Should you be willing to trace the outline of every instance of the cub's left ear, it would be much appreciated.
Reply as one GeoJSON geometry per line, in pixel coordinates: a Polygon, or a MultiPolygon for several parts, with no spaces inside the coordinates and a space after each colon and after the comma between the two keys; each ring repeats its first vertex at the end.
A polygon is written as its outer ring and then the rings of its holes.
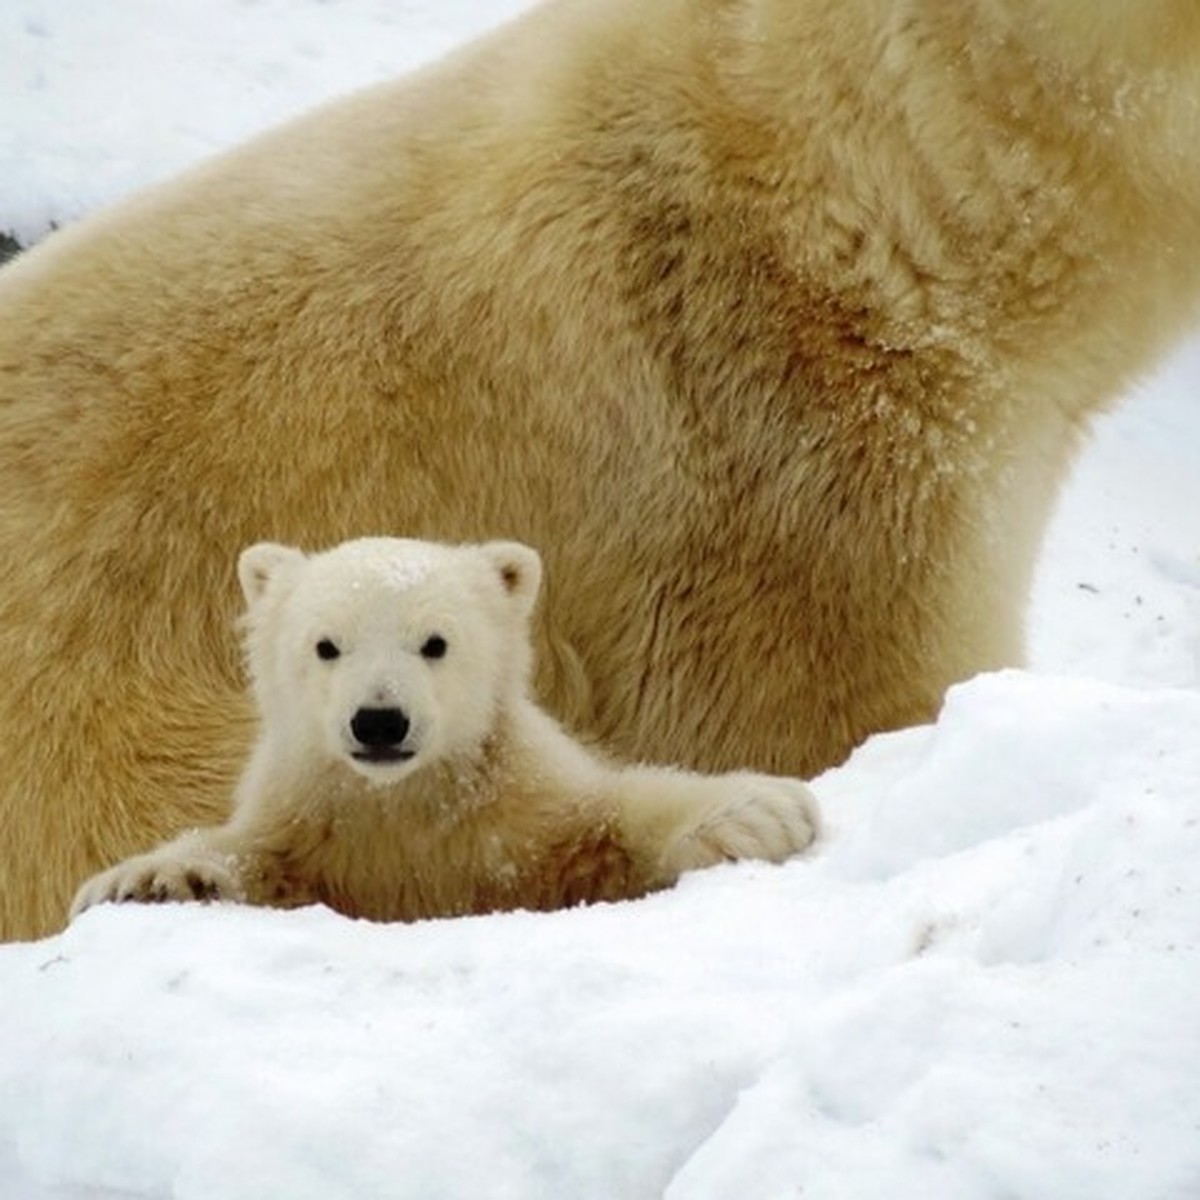
{"type": "Polygon", "coordinates": [[[262,542],[250,546],[241,552],[238,563],[238,576],[247,604],[252,606],[263,596],[270,582],[284,571],[292,569],[307,557],[299,549],[270,542],[262,542]]]}
{"type": "Polygon", "coordinates": [[[506,541],[495,541],[484,544],[481,548],[489,559],[505,591],[519,602],[524,611],[531,612],[538,594],[542,576],[542,563],[538,552],[523,543],[506,541]]]}

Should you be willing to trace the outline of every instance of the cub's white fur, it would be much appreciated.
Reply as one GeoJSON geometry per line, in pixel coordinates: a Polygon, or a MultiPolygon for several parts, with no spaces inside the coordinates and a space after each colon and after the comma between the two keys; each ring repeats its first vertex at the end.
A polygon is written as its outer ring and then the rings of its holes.
{"type": "Polygon", "coordinates": [[[706,776],[662,767],[620,767],[577,744],[530,699],[530,619],[542,575],[539,555],[512,541],[460,546],[370,537],[312,556],[271,542],[251,546],[240,557],[239,574],[247,602],[245,643],[262,729],[226,825],[192,832],[93,877],[77,894],[72,914],[101,901],[222,898],[287,907],[321,901],[347,914],[391,921],[523,907],[540,909],[637,896],[675,881],[682,871],[744,856],[778,861],[810,844],[816,827],[815,804],[799,781],[747,773],[706,776]]]}

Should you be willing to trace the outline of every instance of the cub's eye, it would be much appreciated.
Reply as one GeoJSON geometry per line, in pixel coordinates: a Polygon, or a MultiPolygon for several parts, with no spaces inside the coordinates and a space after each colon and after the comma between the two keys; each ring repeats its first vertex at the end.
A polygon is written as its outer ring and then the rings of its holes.
{"type": "Polygon", "coordinates": [[[422,656],[428,659],[440,659],[444,657],[448,648],[446,640],[439,635],[431,635],[422,646],[420,652],[422,656]]]}
{"type": "Polygon", "coordinates": [[[341,652],[339,647],[331,640],[326,638],[317,642],[315,647],[317,656],[322,660],[329,661],[336,659],[340,656],[341,652]]]}

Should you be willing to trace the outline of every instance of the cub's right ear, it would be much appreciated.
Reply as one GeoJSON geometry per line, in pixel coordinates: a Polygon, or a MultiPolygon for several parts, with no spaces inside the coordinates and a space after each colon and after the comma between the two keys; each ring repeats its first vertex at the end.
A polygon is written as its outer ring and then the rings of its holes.
{"type": "Polygon", "coordinates": [[[538,594],[543,572],[541,558],[533,548],[522,543],[510,541],[493,541],[483,544],[482,551],[490,560],[506,593],[516,598],[525,612],[532,610],[538,594]]]}
{"type": "Polygon", "coordinates": [[[304,553],[295,548],[275,543],[261,542],[250,546],[241,553],[238,562],[238,577],[248,605],[254,605],[263,595],[272,579],[277,578],[281,571],[294,567],[305,559],[304,553]]]}

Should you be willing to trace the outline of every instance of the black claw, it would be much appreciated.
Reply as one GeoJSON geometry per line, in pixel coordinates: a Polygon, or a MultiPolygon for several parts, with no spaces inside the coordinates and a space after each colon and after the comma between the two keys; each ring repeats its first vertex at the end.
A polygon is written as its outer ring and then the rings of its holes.
{"type": "Polygon", "coordinates": [[[207,902],[218,898],[219,890],[214,881],[204,878],[198,871],[192,870],[185,873],[185,882],[195,900],[207,902]]]}

